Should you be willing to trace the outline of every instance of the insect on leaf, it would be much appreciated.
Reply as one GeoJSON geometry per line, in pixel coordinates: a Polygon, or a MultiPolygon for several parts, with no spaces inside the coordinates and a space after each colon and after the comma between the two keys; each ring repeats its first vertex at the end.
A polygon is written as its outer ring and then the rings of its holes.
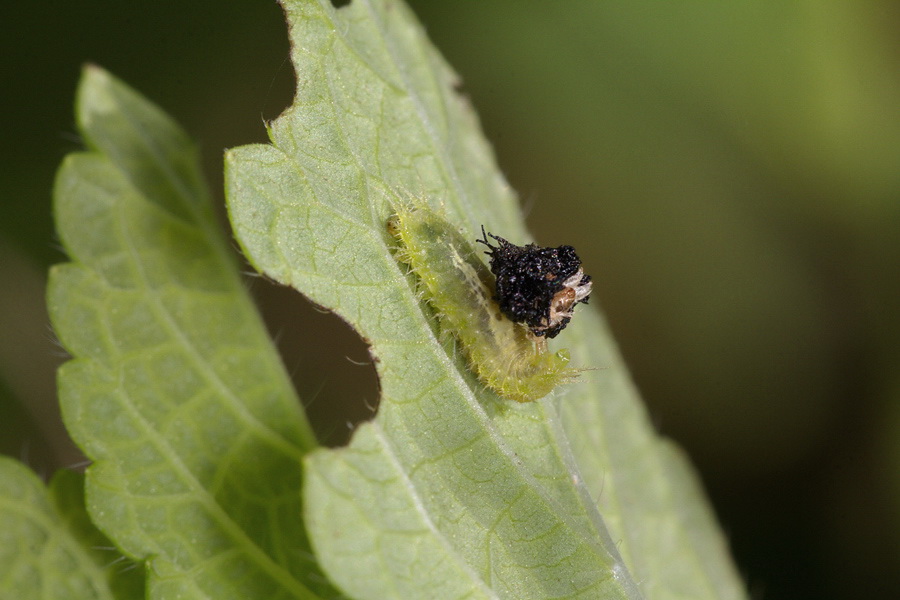
{"type": "MultiPolygon", "coordinates": [[[[252,264],[268,276],[292,286],[345,319],[370,343],[382,387],[377,417],[357,429],[348,448],[315,451],[306,458],[305,517],[316,555],[332,581],[356,599],[463,598],[718,599],[744,597],[727,551],[682,458],[654,433],[604,324],[592,307],[584,307],[559,338],[570,349],[573,364],[596,368],[534,402],[513,402],[492,391],[473,370],[489,358],[470,358],[453,341],[471,342],[486,318],[483,306],[475,310],[475,325],[440,318],[440,287],[450,300],[450,313],[465,305],[461,294],[474,290],[481,269],[467,258],[482,226],[510,240],[528,240],[515,197],[501,176],[468,102],[454,91],[458,81],[404,3],[392,0],[356,0],[338,9],[326,0],[284,0],[298,84],[293,106],[269,125],[271,144],[246,146],[228,152],[226,164],[229,211],[236,236],[252,264]],[[436,231],[407,237],[401,248],[386,224],[412,196],[421,212],[400,214],[400,225],[432,227],[436,231]],[[439,253],[413,268],[401,260],[424,239],[423,250],[439,253]],[[463,262],[458,283],[443,269],[463,262]],[[437,296],[420,288],[435,276],[437,296]],[[443,253],[436,247],[446,233],[443,253]]],[[[489,346],[493,334],[482,330],[474,346],[480,351],[489,346]]]]}
{"type": "Polygon", "coordinates": [[[547,352],[545,341],[530,334],[526,328],[504,316],[494,298],[495,278],[477,255],[474,247],[450,224],[428,208],[401,208],[388,222],[390,229],[401,245],[398,254],[399,260],[410,265],[422,283],[422,288],[437,313],[443,329],[459,341],[469,366],[486,385],[503,397],[521,402],[534,401],[547,395],[559,384],[576,376],[577,371],[568,366],[569,360],[566,351],[547,352]]]}

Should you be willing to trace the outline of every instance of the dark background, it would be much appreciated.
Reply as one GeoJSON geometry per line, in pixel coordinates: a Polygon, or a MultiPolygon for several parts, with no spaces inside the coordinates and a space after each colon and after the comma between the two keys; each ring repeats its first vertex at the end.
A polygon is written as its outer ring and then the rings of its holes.
{"type": "MultiPolygon", "coordinates": [[[[538,241],[546,245],[573,244],[597,283],[592,301],[604,309],[658,428],[687,447],[701,473],[755,599],[900,598],[900,70],[900,3],[765,0],[753,3],[568,2],[416,2],[411,3],[434,41],[461,76],[538,241]]],[[[263,120],[275,118],[290,100],[293,82],[281,9],[273,2],[168,2],[80,2],[4,3],[0,11],[0,128],[0,448],[44,473],[82,460],[64,436],[55,405],[53,370],[65,353],[54,343],[42,301],[47,265],[63,260],[52,231],[49,196],[54,172],[64,154],[80,148],[71,111],[80,64],[91,60],[115,73],[173,114],[200,143],[217,204],[221,204],[223,149],[265,139],[263,120]]],[[[252,284],[321,436],[332,445],[346,441],[350,422],[367,417],[377,399],[374,375],[360,340],[340,320],[309,307],[295,292],[254,279],[252,284]]]]}

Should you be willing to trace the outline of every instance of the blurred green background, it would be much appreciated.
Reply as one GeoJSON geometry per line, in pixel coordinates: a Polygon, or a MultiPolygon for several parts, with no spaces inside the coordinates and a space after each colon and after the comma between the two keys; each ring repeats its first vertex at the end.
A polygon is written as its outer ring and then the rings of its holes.
{"type": "MultiPolygon", "coordinates": [[[[900,63],[900,2],[766,1],[752,3],[574,2],[415,2],[411,4],[435,43],[461,75],[510,183],[519,191],[531,231],[543,245],[573,244],[597,283],[592,303],[603,307],[659,430],[686,446],[699,469],[755,599],[900,598],[900,63]]],[[[73,93],[82,62],[95,61],[158,102],[200,142],[216,202],[221,204],[221,156],[226,147],[265,140],[264,121],[275,117],[289,103],[293,82],[281,9],[273,2],[165,2],[4,3],[0,11],[0,64],[3,72],[0,213],[0,450],[26,461],[42,474],[83,460],[64,435],[55,404],[53,370],[65,355],[55,342],[42,304],[47,265],[63,260],[52,231],[49,190],[62,155],[80,148],[72,117],[73,93]]],[[[366,349],[345,324],[300,300],[299,293],[248,278],[322,437],[334,444],[345,442],[352,423],[369,416],[378,394],[366,349]]]]}

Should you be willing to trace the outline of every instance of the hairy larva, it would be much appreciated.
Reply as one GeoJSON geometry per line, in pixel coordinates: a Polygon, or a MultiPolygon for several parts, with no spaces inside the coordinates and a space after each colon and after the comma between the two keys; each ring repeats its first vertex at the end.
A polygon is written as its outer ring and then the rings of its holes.
{"type": "Polygon", "coordinates": [[[494,298],[494,276],[478,255],[473,245],[466,240],[454,226],[426,207],[405,207],[397,210],[387,223],[388,232],[398,240],[397,259],[411,267],[421,283],[421,288],[438,316],[442,330],[451,333],[459,340],[470,367],[482,382],[501,396],[520,402],[534,401],[546,395],[558,385],[575,376],[578,372],[568,366],[568,352],[564,350],[554,353],[547,351],[546,338],[535,336],[527,327],[505,318],[494,298]]]}

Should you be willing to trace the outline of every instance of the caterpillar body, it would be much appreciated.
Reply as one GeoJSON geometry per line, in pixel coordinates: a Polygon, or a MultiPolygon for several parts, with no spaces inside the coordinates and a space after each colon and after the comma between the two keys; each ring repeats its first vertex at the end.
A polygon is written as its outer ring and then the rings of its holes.
{"type": "Polygon", "coordinates": [[[578,371],[568,366],[569,356],[565,349],[554,353],[547,351],[546,337],[536,337],[528,327],[506,318],[495,300],[495,277],[478,255],[474,246],[462,236],[458,229],[426,207],[401,207],[387,222],[388,231],[398,242],[396,258],[410,267],[419,280],[421,289],[438,316],[442,330],[450,333],[459,341],[469,366],[481,382],[501,396],[519,402],[534,401],[547,395],[559,384],[574,378],[578,371]]]}

